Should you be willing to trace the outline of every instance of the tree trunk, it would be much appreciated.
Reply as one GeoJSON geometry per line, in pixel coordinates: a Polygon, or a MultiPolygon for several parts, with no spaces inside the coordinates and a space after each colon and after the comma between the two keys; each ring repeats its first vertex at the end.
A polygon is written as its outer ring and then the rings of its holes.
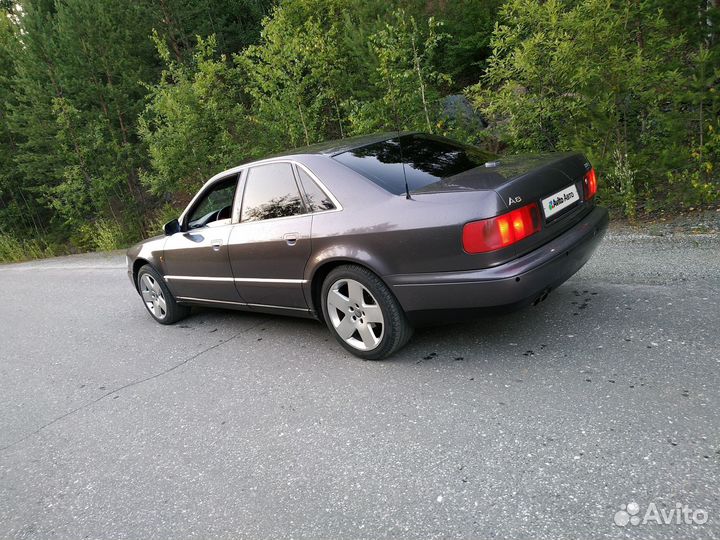
{"type": "Polygon", "coordinates": [[[339,107],[337,100],[338,99],[334,96],[333,95],[333,100],[336,112],[340,133],[341,138],[344,138],[344,132],[343,127],[342,120],[339,107]]]}
{"type": "MultiPolygon", "coordinates": [[[[177,27],[170,10],[165,0],[159,0],[160,9],[161,9],[163,17],[163,22],[167,29],[167,38],[169,42],[177,61],[182,62],[182,54],[178,42],[175,38],[174,31],[177,27]]],[[[177,32],[180,32],[179,28],[177,32]]]]}
{"type": "Polygon", "coordinates": [[[422,101],[428,132],[432,132],[432,128],[429,115],[425,92],[425,86],[422,74],[419,57],[417,51],[414,34],[411,38],[413,53],[414,66],[418,78],[422,101]]]}
{"type": "Polygon", "coordinates": [[[299,97],[298,99],[298,108],[302,125],[304,132],[305,139],[306,145],[310,145],[308,130],[306,124],[302,107],[299,97]]]}
{"type": "Polygon", "coordinates": [[[714,45],[717,41],[718,35],[718,28],[713,27],[712,20],[708,13],[711,10],[720,10],[720,0],[707,0],[706,19],[706,23],[708,27],[708,46],[714,45]]]}

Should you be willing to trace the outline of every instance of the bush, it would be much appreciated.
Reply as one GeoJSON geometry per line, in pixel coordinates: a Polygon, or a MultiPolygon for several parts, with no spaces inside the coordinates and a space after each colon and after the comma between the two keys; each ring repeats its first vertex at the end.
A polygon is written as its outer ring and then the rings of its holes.
{"type": "Polygon", "coordinates": [[[183,209],[179,209],[170,204],[166,204],[156,211],[153,217],[150,221],[148,232],[153,235],[157,235],[164,234],[164,225],[170,221],[179,217],[183,209]]]}
{"type": "Polygon", "coordinates": [[[137,228],[124,223],[118,222],[113,219],[99,219],[95,221],[86,223],[77,228],[75,233],[71,239],[72,245],[77,246],[82,251],[108,251],[126,248],[139,239],[136,233],[137,228]]]}
{"type": "Polygon", "coordinates": [[[50,248],[42,241],[36,239],[26,240],[20,240],[8,234],[0,233],[0,262],[16,262],[53,256],[54,254],[50,248]]]}
{"type": "Polygon", "coordinates": [[[492,52],[484,78],[467,92],[490,121],[490,132],[511,150],[531,152],[581,150],[591,159],[603,179],[601,196],[632,219],[638,210],[649,211],[666,206],[671,196],[710,203],[718,194],[708,171],[716,169],[718,154],[703,141],[702,160],[693,159],[691,149],[700,140],[711,140],[713,126],[705,124],[703,118],[718,118],[716,83],[720,72],[712,69],[716,57],[701,45],[699,52],[688,44],[685,34],[675,33],[656,2],[639,2],[633,6],[608,0],[546,1],[508,0],[501,10],[500,21],[491,39],[492,52]],[[668,176],[668,170],[679,171],[668,176]]]}

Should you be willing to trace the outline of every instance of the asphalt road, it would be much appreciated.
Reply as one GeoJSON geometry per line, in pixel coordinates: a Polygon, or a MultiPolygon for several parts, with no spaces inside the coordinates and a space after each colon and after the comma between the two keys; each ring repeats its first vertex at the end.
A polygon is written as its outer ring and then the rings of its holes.
{"type": "Polygon", "coordinates": [[[720,538],[720,337],[720,238],[716,235],[657,237],[612,233],[589,265],[537,307],[461,325],[423,330],[392,361],[363,362],[345,353],[318,322],[202,309],[175,327],[154,324],[126,279],[123,255],[89,255],[0,267],[0,538],[259,538],[272,537],[555,538],[720,538]],[[650,504],[667,513],[678,503],[707,512],[707,523],[614,525],[615,512],[634,501],[642,518],[650,504]]]}

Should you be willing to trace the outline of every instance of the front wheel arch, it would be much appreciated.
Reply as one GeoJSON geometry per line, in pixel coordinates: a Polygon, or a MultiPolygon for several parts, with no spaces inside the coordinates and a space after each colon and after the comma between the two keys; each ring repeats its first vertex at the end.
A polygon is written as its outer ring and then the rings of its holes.
{"type": "MultiPolygon", "coordinates": [[[[190,312],[190,307],[185,305],[179,304],[167,286],[162,274],[155,269],[151,264],[148,263],[140,265],[137,272],[136,287],[147,310],[154,319],[161,324],[166,325],[173,324],[187,316],[190,312]],[[153,313],[147,303],[145,295],[147,291],[155,298],[159,296],[164,305],[164,315],[160,316],[157,312],[153,313]],[[157,288],[153,287],[157,292],[156,294],[149,290],[145,291],[141,290],[140,281],[147,274],[157,286],[157,288]]],[[[151,301],[155,304],[155,299],[151,301]]]]}
{"type": "Polygon", "coordinates": [[[132,273],[132,277],[133,283],[139,294],[138,274],[141,268],[146,265],[152,266],[148,260],[140,258],[138,258],[133,262],[132,273]]]}

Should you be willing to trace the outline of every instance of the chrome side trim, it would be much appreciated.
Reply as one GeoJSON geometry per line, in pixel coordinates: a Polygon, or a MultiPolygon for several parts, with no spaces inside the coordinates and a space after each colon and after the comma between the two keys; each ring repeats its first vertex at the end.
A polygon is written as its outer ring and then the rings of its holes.
{"type": "Polygon", "coordinates": [[[253,283],[267,283],[290,284],[304,284],[309,281],[305,279],[286,279],[264,278],[234,278],[234,282],[253,283]]]}
{"type": "Polygon", "coordinates": [[[255,307],[277,309],[307,312],[312,311],[308,308],[302,308],[282,306],[274,305],[258,304],[239,302],[225,301],[192,297],[181,297],[179,296],[175,298],[180,301],[184,301],[208,303],[213,303],[233,305],[248,307],[255,307]]]}
{"type": "Polygon", "coordinates": [[[183,281],[205,281],[228,282],[233,282],[235,278],[227,277],[212,277],[194,276],[164,275],[166,281],[176,280],[183,281]]]}
{"type": "Polygon", "coordinates": [[[169,281],[175,280],[180,281],[204,281],[227,282],[260,283],[294,284],[304,284],[309,281],[305,279],[253,278],[242,278],[220,277],[189,276],[171,275],[166,275],[164,280],[169,281]]]}
{"type": "Polygon", "coordinates": [[[282,306],[273,305],[257,304],[250,303],[246,305],[253,307],[257,307],[277,309],[291,310],[295,311],[310,312],[310,309],[306,308],[302,308],[282,306]]]}
{"type": "Polygon", "coordinates": [[[248,306],[248,304],[243,302],[237,302],[216,300],[199,298],[191,297],[181,297],[179,296],[175,298],[180,301],[191,301],[209,303],[214,303],[234,305],[243,306],[248,306]]]}

